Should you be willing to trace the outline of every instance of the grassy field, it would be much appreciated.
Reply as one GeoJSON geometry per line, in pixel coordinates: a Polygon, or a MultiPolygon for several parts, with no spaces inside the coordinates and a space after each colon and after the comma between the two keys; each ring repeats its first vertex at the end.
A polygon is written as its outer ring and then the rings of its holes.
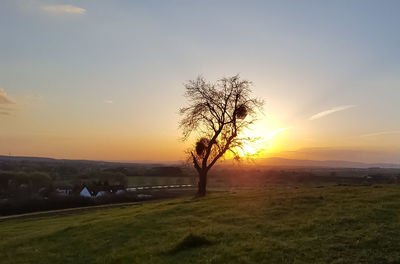
{"type": "Polygon", "coordinates": [[[233,192],[214,193],[203,199],[194,199],[188,198],[129,207],[86,212],[70,215],[5,221],[0,223],[0,263],[201,263],[400,263],[400,186],[394,185],[356,187],[336,186],[317,187],[305,186],[276,186],[260,190],[240,190],[233,192]]]}

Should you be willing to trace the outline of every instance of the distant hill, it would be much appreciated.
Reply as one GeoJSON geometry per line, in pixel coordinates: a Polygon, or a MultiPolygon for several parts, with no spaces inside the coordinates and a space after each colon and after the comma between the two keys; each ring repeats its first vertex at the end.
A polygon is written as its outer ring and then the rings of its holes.
{"type": "Polygon", "coordinates": [[[336,160],[325,160],[321,161],[315,160],[310,160],[288,159],[276,157],[270,157],[272,158],[258,159],[256,162],[257,165],[266,166],[279,166],[302,167],[320,167],[343,168],[369,168],[373,167],[388,168],[400,168],[400,164],[386,163],[369,163],[355,162],[336,160]]]}
{"type": "Polygon", "coordinates": [[[47,162],[52,162],[57,161],[56,159],[43,157],[37,157],[19,156],[8,156],[0,155],[0,160],[3,161],[30,161],[47,162]]]}
{"type": "MultiPolygon", "coordinates": [[[[386,168],[400,168],[400,164],[390,163],[370,163],[356,162],[337,160],[321,160],[323,161],[315,160],[289,159],[277,157],[259,159],[255,160],[255,165],[264,166],[300,167],[316,167],[339,168],[369,168],[373,167],[386,168]]],[[[153,166],[160,165],[165,166],[180,165],[182,161],[167,162],[169,161],[156,161],[153,162],[149,161],[133,162],[123,161],[119,162],[107,161],[81,160],[58,159],[43,157],[14,156],[8,156],[0,155],[0,161],[5,161],[46,162],[62,162],[66,163],[71,162],[77,163],[104,164],[114,164],[137,165],[153,166]]],[[[219,163],[223,166],[229,164],[230,160],[219,163]]]]}
{"type": "Polygon", "coordinates": [[[0,155],[0,161],[5,162],[5,161],[16,162],[33,162],[54,163],[69,163],[90,164],[109,164],[132,165],[136,165],[155,166],[162,165],[162,163],[158,162],[126,162],[110,161],[88,160],[84,160],[62,159],[58,159],[43,157],[20,156],[10,156],[0,155]]]}

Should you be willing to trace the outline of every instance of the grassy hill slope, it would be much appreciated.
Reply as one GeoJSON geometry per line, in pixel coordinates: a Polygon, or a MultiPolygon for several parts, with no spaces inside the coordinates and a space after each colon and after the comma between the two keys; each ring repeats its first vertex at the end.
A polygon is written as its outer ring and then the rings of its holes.
{"type": "Polygon", "coordinates": [[[326,187],[299,187],[277,186],[261,190],[247,190],[212,194],[203,199],[182,199],[151,204],[75,214],[31,219],[12,220],[0,222],[0,263],[7,263],[207,263],[400,263],[400,186],[392,185],[385,186],[353,187],[334,186],[326,187]]]}

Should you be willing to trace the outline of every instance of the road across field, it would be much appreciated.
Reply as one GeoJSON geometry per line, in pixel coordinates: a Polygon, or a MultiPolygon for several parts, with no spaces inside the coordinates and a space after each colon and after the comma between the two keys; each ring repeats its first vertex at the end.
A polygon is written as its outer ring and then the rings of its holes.
{"type": "Polygon", "coordinates": [[[177,184],[173,185],[163,185],[145,186],[140,186],[130,187],[125,190],[129,191],[148,190],[163,189],[175,189],[190,188],[194,187],[194,185],[186,184],[177,184]]]}

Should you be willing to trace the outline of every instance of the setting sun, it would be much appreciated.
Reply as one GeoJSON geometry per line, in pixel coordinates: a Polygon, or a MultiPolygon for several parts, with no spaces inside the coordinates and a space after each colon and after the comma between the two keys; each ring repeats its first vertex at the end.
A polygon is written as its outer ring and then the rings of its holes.
{"type": "Polygon", "coordinates": [[[244,131],[243,136],[244,138],[248,138],[249,140],[239,148],[236,148],[240,155],[240,157],[256,159],[254,158],[261,158],[266,157],[267,153],[275,152],[279,151],[279,147],[280,135],[290,128],[280,128],[269,131],[264,127],[259,125],[254,127],[256,128],[244,131]]]}

